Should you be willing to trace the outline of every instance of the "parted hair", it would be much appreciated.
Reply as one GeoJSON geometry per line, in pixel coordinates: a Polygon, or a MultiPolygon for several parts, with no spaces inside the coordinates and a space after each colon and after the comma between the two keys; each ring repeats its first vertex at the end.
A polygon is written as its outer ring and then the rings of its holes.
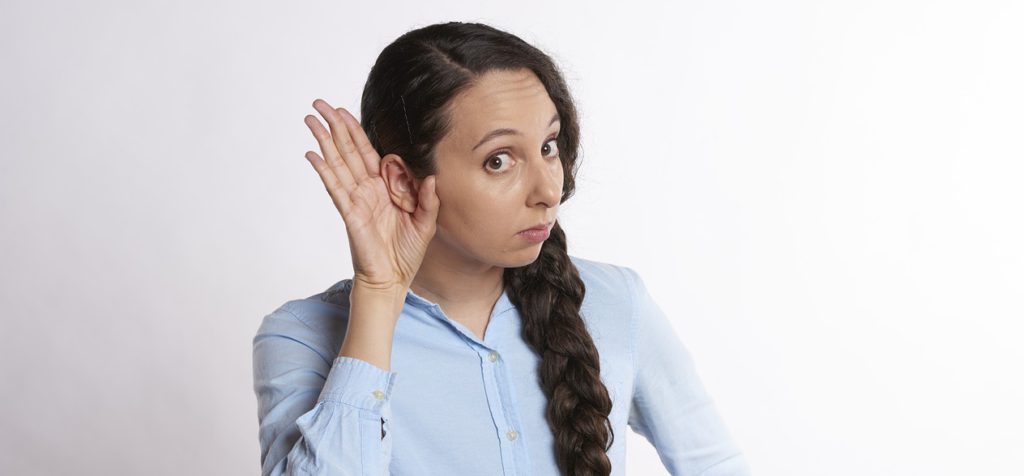
{"type": "MultiPolygon", "coordinates": [[[[476,78],[489,71],[529,69],[537,76],[557,109],[561,125],[557,142],[564,175],[560,204],[574,194],[580,133],[576,107],[560,70],[547,54],[512,34],[481,23],[450,22],[422,27],[405,33],[383,49],[369,73],[361,99],[361,123],[372,145],[382,156],[392,153],[401,157],[413,175],[420,178],[437,173],[433,147],[446,135],[452,123],[448,108],[458,94],[473,85],[476,78]]],[[[505,269],[503,276],[505,289],[522,318],[522,337],[539,357],[539,382],[548,400],[546,418],[555,439],[554,455],[561,472],[566,475],[609,475],[612,467],[607,455],[615,436],[608,417],[613,404],[600,376],[599,353],[580,313],[586,287],[568,254],[565,234],[557,220],[535,261],[523,267],[505,269]]]]}

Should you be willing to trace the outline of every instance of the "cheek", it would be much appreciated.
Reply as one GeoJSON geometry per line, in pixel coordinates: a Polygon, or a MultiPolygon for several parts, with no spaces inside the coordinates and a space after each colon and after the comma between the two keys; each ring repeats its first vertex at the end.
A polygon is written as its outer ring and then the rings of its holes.
{"type": "Polygon", "coordinates": [[[471,184],[463,183],[452,193],[438,189],[438,195],[441,202],[438,219],[438,225],[461,241],[469,241],[492,240],[504,234],[508,234],[506,228],[513,226],[508,219],[514,210],[513,201],[514,193],[503,192],[494,188],[492,183],[490,188],[482,188],[471,184]]]}
{"type": "Polygon", "coordinates": [[[487,192],[476,195],[472,201],[463,203],[462,211],[467,221],[467,227],[472,229],[473,233],[480,237],[487,237],[491,239],[506,232],[506,228],[515,225],[509,222],[516,214],[514,203],[515,194],[507,192],[503,193],[493,188],[487,192]]]}

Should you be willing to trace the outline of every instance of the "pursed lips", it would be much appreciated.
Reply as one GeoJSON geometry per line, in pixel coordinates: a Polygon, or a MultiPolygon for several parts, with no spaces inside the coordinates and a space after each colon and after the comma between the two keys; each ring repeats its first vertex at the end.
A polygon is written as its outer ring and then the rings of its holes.
{"type": "Polygon", "coordinates": [[[540,225],[526,229],[520,231],[520,233],[527,231],[534,230],[545,230],[549,228],[553,223],[553,221],[540,225]]]}

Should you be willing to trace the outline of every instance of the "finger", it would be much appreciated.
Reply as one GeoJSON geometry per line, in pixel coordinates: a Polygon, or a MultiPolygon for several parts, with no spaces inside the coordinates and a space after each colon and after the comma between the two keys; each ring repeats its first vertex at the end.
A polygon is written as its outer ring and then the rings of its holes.
{"type": "Polygon", "coordinates": [[[352,207],[352,203],[348,196],[348,192],[341,184],[325,161],[312,151],[308,151],[304,157],[309,161],[323,181],[325,187],[342,214],[347,218],[348,212],[352,207]]]}
{"type": "Polygon", "coordinates": [[[326,165],[330,168],[337,180],[347,191],[355,188],[355,181],[346,164],[339,154],[333,141],[331,135],[315,116],[307,115],[305,118],[305,122],[312,132],[320,146],[324,156],[326,165]]]}
{"type": "Polygon", "coordinates": [[[356,147],[340,114],[331,106],[325,100],[318,99],[313,102],[314,107],[320,112],[329,125],[332,138],[339,152],[356,182],[361,182],[367,175],[365,164],[356,147]]]}
{"type": "Polygon", "coordinates": [[[342,117],[355,144],[357,149],[364,161],[367,172],[370,177],[375,177],[380,176],[380,166],[381,158],[370,142],[363,128],[359,122],[350,112],[343,108],[337,108],[342,117]]]}
{"type": "Polygon", "coordinates": [[[436,223],[440,202],[439,198],[436,193],[436,175],[430,175],[421,184],[418,196],[418,206],[414,213],[414,218],[418,225],[423,229],[428,229],[436,223]]]}

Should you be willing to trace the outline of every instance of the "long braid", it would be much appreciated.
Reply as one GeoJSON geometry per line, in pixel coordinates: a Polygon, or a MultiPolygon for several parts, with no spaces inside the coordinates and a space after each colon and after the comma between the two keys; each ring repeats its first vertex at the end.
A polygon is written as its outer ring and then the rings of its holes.
{"type": "Polygon", "coordinates": [[[523,321],[522,337],[540,357],[539,371],[541,386],[548,399],[546,417],[555,437],[556,460],[563,474],[573,476],[608,475],[611,471],[611,463],[606,453],[614,441],[614,434],[608,417],[613,407],[607,389],[600,379],[600,368],[598,351],[579,313],[585,293],[585,286],[568,254],[564,232],[556,221],[536,261],[525,267],[506,269],[504,276],[510,300],[518,309],[523,321]]]}

